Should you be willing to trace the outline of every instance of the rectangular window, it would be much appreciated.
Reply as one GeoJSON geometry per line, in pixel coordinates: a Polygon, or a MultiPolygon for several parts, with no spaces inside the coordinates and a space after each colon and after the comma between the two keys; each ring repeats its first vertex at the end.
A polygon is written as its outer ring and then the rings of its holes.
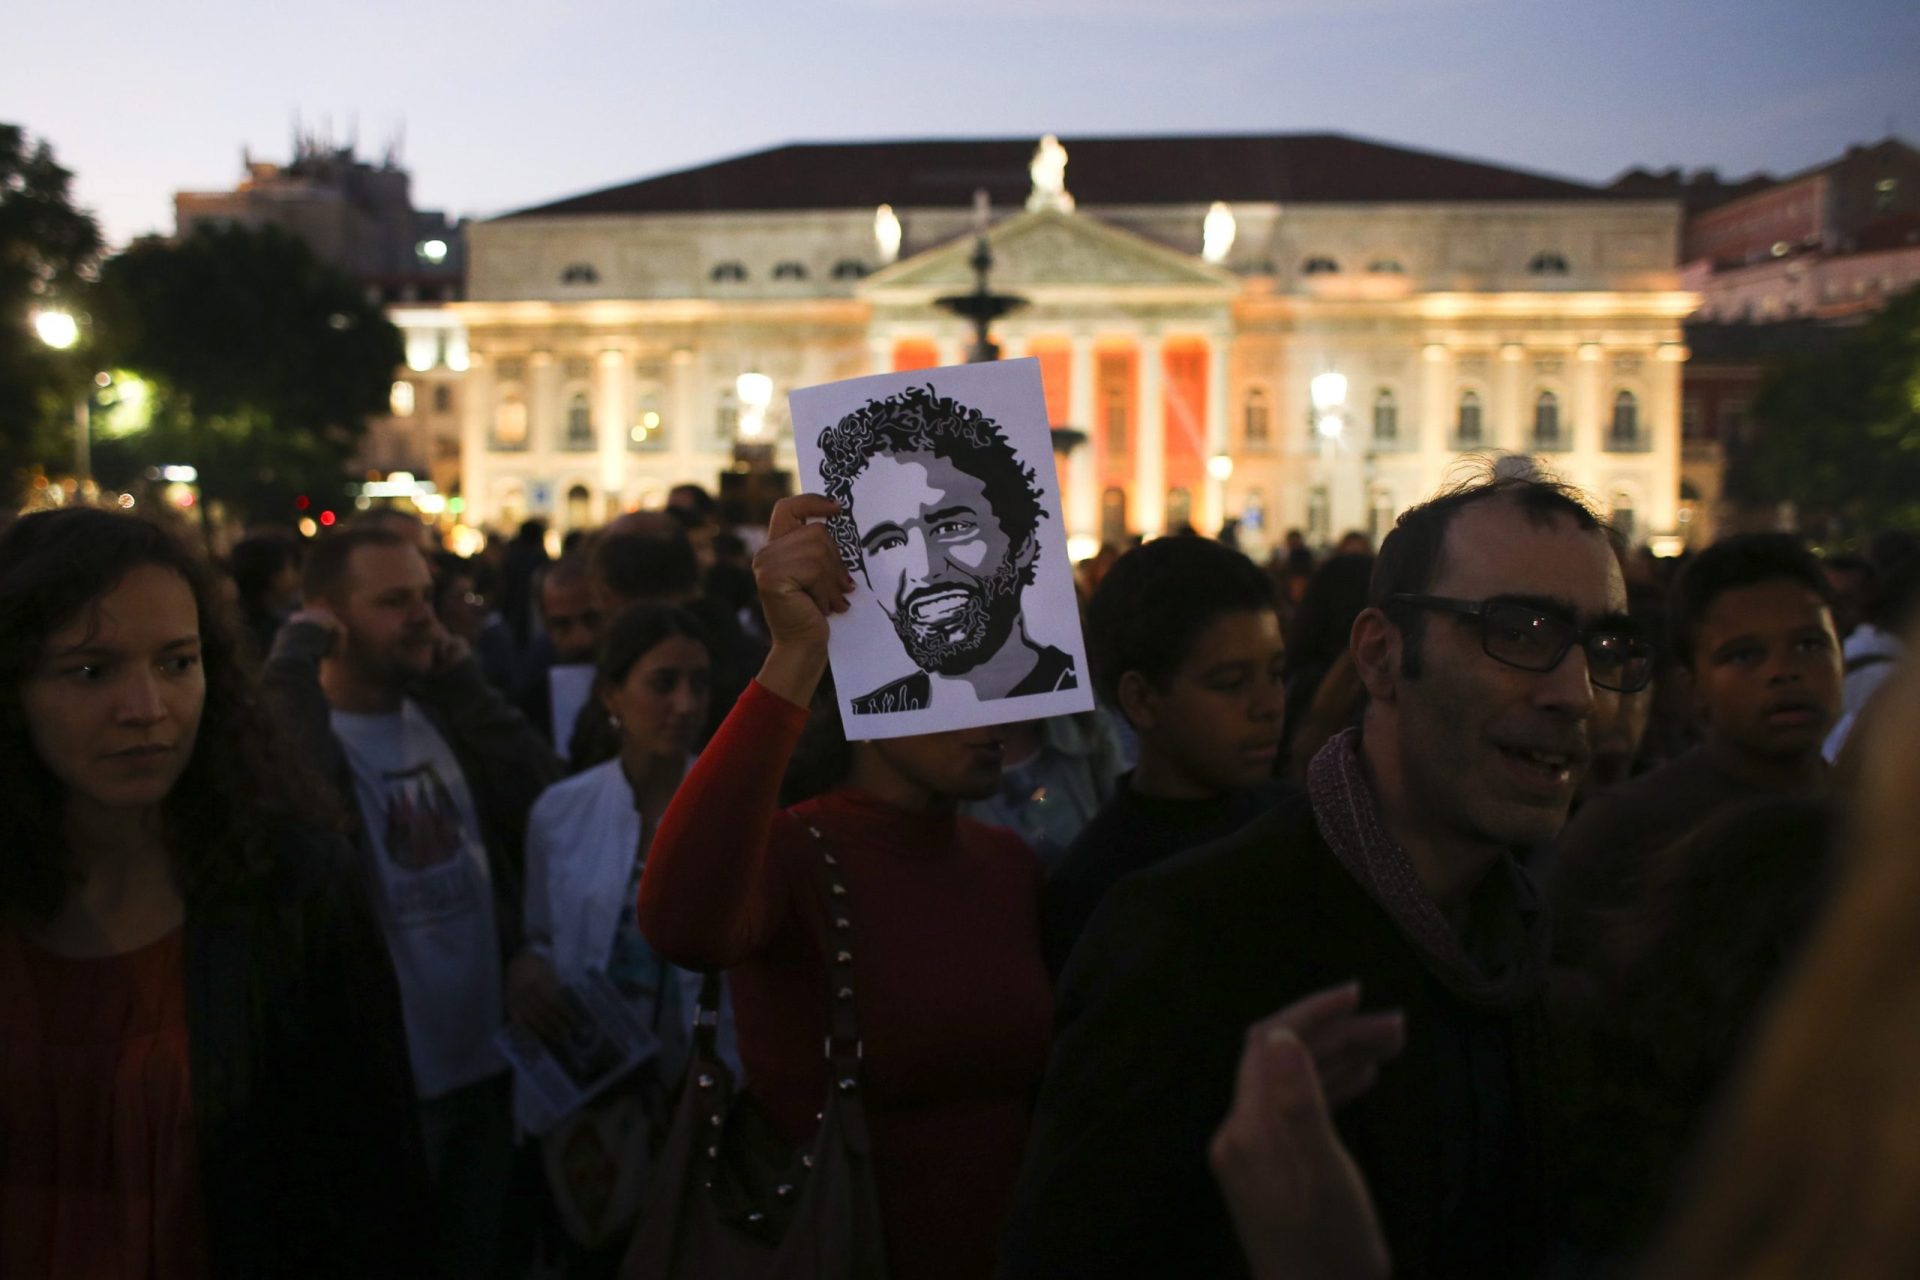
{"type": "Polygon", "coordinates": [[[1683,440],[1697,440],[1703,438],[1704,426],[1699,399],[1690,397],[1682,401],[1681,424],[1683,440]]]}

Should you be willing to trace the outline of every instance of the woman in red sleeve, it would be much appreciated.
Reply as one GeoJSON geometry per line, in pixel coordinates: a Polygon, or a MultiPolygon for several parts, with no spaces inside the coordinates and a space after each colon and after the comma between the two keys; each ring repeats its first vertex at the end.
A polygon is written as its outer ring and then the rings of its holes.
{"type": "Polygon", "coordinates": [[[72,508],[23,517],[0,538],[0,973],[0,1274],[7,1277],[412,1276],[423,1274],[424,1181],[396,984],[341,840],[298,824],[300,779],[276,765],[213,578],[199,558],[157,526],[117,512],[72,508]]]}
{"type": "Polygon", "coordinates": [[[1001,731],[985,728],[850,744],[845,772],[823,793],[784,811],[777,802],[781,783],[827,665],[828,614],[843,611],[854,585],[823,524],[802,523],[840,510],[830,499],[805,494],[778,503],[754,572],[773,644],[766,662],[693,768],[662,821],[642,878],[638,908],[642,930],[661,956],[688,967],[728,969],[747,1088],[789,1141],[810,1136],[826,1092],[827,975],[816,828],[839,861],[849,894],[864,1076],[889,1266],[894,1280],[986,1280],[1029,1128],[1030,1099],[1044,1069],[1052,1001],[1036,924],[1039,865],[1016,835],[957,815],[956,804],[993,793],[1001,767],[1001,731]]]}

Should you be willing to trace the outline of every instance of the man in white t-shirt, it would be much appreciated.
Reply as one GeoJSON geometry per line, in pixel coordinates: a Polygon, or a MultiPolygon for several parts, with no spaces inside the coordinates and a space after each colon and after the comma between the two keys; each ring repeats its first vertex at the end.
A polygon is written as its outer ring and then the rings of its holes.
{"type": "Polygon", "coordinates": [[[525,822],[532,801],[560,772],[559,763],[518,712],[487,684],[466,643],[447,632],[433,615],[430,568],[414,544],[386,529],[356,526],[312,545],[303,576],[304,607],[281,628],[265,676],[295,741],[311,749],[359,817],[357,840],[399,985],[441,1233],[440,1252],[445,1275],[482,1276],[495,1273],[511,1160],[507,1075],[491,1039],[503,1022],[503,959],[518,949],[525,822]]]}

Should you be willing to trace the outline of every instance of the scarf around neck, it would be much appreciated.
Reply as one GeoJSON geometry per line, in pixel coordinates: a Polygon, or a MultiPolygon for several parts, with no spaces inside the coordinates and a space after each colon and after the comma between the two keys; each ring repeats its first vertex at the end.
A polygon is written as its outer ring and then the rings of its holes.
{"type": "Polygon", "coordinates": [[[1535,995],[1545,972],[1548,944],[1547,921],[1535,886],[1510,853],[1504,853],[1472,892],[1470,938],[1463,941],[1421,882],[1410,858],[1387,831],[1360,755],[1360,730],[1350,727],[1331,739],[1309,764],[1308,790],[1317,828],[1344,869],[1389,917],[1436,979],[1461,1001],[1481,1008],[1510,1009],[1535,995]]]}

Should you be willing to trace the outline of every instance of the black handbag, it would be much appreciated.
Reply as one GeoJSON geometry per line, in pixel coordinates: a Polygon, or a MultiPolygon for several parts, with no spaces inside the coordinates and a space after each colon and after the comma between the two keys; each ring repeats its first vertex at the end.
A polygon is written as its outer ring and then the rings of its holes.
{"type": "Polygon", "coordinates": [[[706,974],[699,996],[692,1055],[671,1129],[648,1189],[636,1234],[621,1266],[622,1280],[886,1280],[886,1263],[861,1072],[862,1049],[852,987],[853,938],[847,891],[837,860],[818,831],[809,828],[820,851],[828,917],[829,1033],[823,1046],[829,1081],[818,1130],[808,1144],[797,1147],[783,1140],[757,1101],[736,1088],[715,1047],[721,984],[717,973],[706,974]]]}

